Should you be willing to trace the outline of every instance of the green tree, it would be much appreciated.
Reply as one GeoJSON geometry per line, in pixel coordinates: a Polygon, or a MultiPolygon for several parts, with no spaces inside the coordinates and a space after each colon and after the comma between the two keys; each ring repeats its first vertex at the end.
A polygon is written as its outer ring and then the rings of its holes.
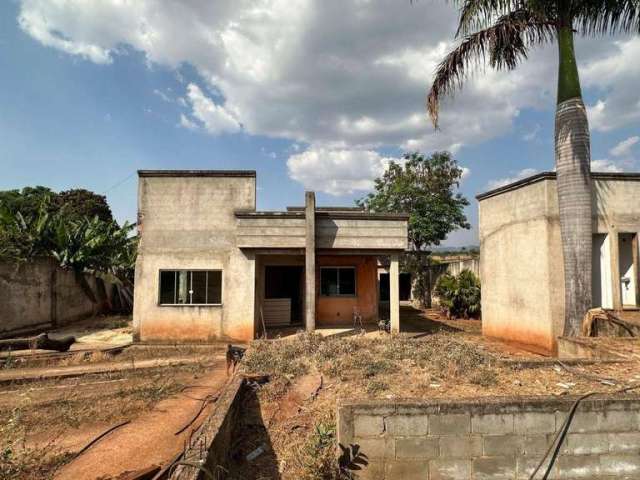
{"type": "Polygon", "coordinates": [[[492,68],[510,70],[516,68],[526,58],[530,48],[555,42],[558,48],[558,73],[557,104],[555,118],[555,157],[565,282],[565,335],[578,335],[584,314],[591,308],[592,226],[590,156],[590,136],[585,106],[583,102],[574,47],[574,35],[600,35],[640,31],[640,2],[636,0],[510,0],[454,0],[460,11],[459,24],[456,36],[461,41],[438,66],[427,99],[427,108],[436,129],[438,125],[439,107],[441,98],[452,93],[461,86],[470,66],[474,66],[478,59],[488,59],[492,68]]]}
{"type": "Polygon", "coordinates": [[[70,189],[72,190],[63,191],[55,195],[53,199],[55,204],[58,209],[64,209],[65,213],[70,216],[76,218],[81,218],[85,217],[92,218],[97,217],[104,222],[109,222],[113,221],[112,213],[105,196],[97,194],[85,189],[70,189]]]}
{"type": "Polygon", "coordinates": [[[403,260],[403,268],[412,274],[415,295],[427,307],[431,307],[431,272],[434,261],[430,257],[429,247],[440,244],[450,232],[459,228],[470,229],[463,209],[470,203],[457,191],[463,172],[449,152],[437,152],[428,157],[419,153],[404,154],[403,163],[391,162],[383,175],[374,181],[374,191],[355,203],[371,212],[404,212],[409,214],[408,231],[411,253],[407,254],[403,260]]]}
{"type": "Polygon", "coordinates": [[[382,176],[374,181],[374,191],[356,202],[360,206],[371,212],[404,212],[409,214],[409,230],[408,235],[411,249],[415,251],[423,251],[430,246],[437,245],[452,231],[459,228],[469,229],[469,224],[464,213],[464,207],[470,204],[468,200],[455,191],[458,187],[463,172],[449,152],[437,152],[428,157],[419,153],[404,154],[404,163],[392,162],[382,176]]]}

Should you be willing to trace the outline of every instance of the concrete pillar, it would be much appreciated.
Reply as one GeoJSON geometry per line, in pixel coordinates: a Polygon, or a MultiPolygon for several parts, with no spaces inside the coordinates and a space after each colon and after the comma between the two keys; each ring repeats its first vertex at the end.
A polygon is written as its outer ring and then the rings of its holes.
{"type": "Polygon", "coordinates": [[[316,296],[316,272],[315,249],[315,192],[305,192],[305,209],[306,231],[305,256],[305,320],[306,330],[310,332],[315,330],[316,296]]]}
{"type": "Polygon", "coordinates": [[[611,229],[608,233],[610,249],[610,258],[611,278],[612,306],[614,310],[622,310],[622,297],[620,277],[619,250],[619,235],[617,229],[611,229]]]}
{"type": "Polygon", "coordinates": [[[399,292],[399,254],[392,254],[390,260],[389,282],[390,290],[390,315],[391,333],[400,333],[400,315],[399,292]]]}

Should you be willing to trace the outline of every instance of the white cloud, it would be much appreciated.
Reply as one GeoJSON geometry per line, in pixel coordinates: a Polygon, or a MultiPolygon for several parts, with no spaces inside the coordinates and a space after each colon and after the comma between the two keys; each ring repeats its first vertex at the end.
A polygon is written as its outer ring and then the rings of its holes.
{"type": "MultiPolygon", "coordinates": [[[[458,15],[450,1],[415,2],[347,0],[231,0],[172,2],[161,0],[64,0],[21,0],[19,22],[22,29],[44,45],[104,65],[133,49],[143,53],[148,63],[176,69],[176,76],[182,80],[178,67],[190,63],[200,75],[209,95],[191,82],[184,92],[176,92],[176,102],[191,110],[178,120],[186,128],[200,128],[212,134],[235,132],[286,138],[301,145],[322,145],[324,151],[370,152],[385,146],[409,150],[458,149],[507,134],[523,108],[545,108],[551,116],[555,105],[557,54],[554,45],[531,52],[528,60],[513,72],[480,71],[466,82],[464,90],[442,104],[440,132],[433,131],[424,109],[425,93],[437,64],[451,47],[458,15]]],[[[579,39],[576,45],[584,87],[596,89],[598,101],[589,107],[590,122],[595,130],[606,131],[640,120],[640,91],[636,85],[640,74],[640,37],[608,39],[596,38],[579,39]]],[[[371,176],[366,167],[358,178],[365,184],[371,176]]],[[[342,185],[339,177],[327,180],[342,185]]]]}
{"type": "Polygon", "coordinates": [[[522,135],[522,139],[525,141],[529,142],[535,140],[541,130],[541,125],[539,124],[535,124],[535,126],[530,130],[522,135]]]}
{"type": "Polygon", "coordinates": [[[288,159],[287,164],[290,177],[303,184],[306,189],[319,191],[333,195],[341,195],[361,191],[370,190],[373,186],[373,180],[382,174],[390,161],[398,159],[383,157],[373,150],[346,150],[330,149],[312,146],[304,152],[292,155],[288,159]]]}
{"type": "Polygon", "coordinates": [[[504,186],[533,175],[539,172],[535,169],[531,168],[526,168],[516,172],[514,176],[509,177],[501,178],[490,181],[487,186],[487,189],[490,190],[498,188],[504,186]]]}
{"type": "MultiPolygon", "coordinates": [[[[240,131],[241,125],[232,113],[222,106],[215,104],[210,98],[206,96],[198,86],[192,83],[187,86],[187,98],[192,110],[191,115],[199,121],[208,132],[213,134],[232,133],[240,131]]],[[[190,119],[186,119],[189,126],[196,123],[190,119]]],[[[181,125],[185,117],[182,113],[181,118],[181,125]]]]}
{"type": "Polygon", "coordinates": [[[461,181],[464,181],[470,175],[471,171],[468,167],[467,167],[461,166],[463,167],[460,167],[462,171],[461,177],[461,181]]]}
{"type": "Polygon", "coordinates": [[[198,129],[198,125],[187,117],[185,114],[181,113],[180,118],[179,125],[185,128],[192,130],[196,130],[198,129]]]}
{"type": "Polygon", "coordinates": [[[631,151],[633,146],[637,144],[640,140],[640,136],[632,136],[620,142],[609,151],[610,154],[617,157],[627,157],[631,156],[632,152],[631,151]]]}
{"type": "Polygon", "coordinates": [[[614,172],[620,172],[624,170],[614,162],[608,159],[598,159],[591,161],[591,172],[605,172],[609,173],[614,172]]]}

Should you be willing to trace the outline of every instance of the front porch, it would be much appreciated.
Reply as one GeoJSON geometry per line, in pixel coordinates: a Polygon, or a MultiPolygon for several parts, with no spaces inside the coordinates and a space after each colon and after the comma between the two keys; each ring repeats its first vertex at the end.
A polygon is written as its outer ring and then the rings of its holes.
{"type": "Polygon", "coordinates": [[[346,249],[319,250],[314,253],[311,269],[304,249],[281,249],[255,252],[255,331],[258,338],[266,330],[268,334],[274,330],[284,335],[292,334],[302,329],[309,331],[329,331],[339,335],[350,331],[355,326],[369,330],[377,330],[380,317],[380,285],[378,273],[379,265],[387,265],[389,272],[387,312],[385,318],[391,320],[392,331],[399,332],[400,307],[398,277],[399,251],[357,251],[346,249]]]}

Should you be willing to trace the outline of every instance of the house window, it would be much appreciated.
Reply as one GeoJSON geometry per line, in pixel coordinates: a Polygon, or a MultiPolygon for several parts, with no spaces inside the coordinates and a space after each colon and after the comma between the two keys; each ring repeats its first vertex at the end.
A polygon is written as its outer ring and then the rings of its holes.
{"type": "Polygon", "coordinates": [[[218,270],[161,270],[160,275],[159,303],[162,305],[212,305],[221,304],[222,292],[222,271],[218,270]]]}
{"type": "Polygon", "coordinates": [[[321,267],[321,296],[355,296],[356,292],[356,271],[355,267],[321,267]]]}

